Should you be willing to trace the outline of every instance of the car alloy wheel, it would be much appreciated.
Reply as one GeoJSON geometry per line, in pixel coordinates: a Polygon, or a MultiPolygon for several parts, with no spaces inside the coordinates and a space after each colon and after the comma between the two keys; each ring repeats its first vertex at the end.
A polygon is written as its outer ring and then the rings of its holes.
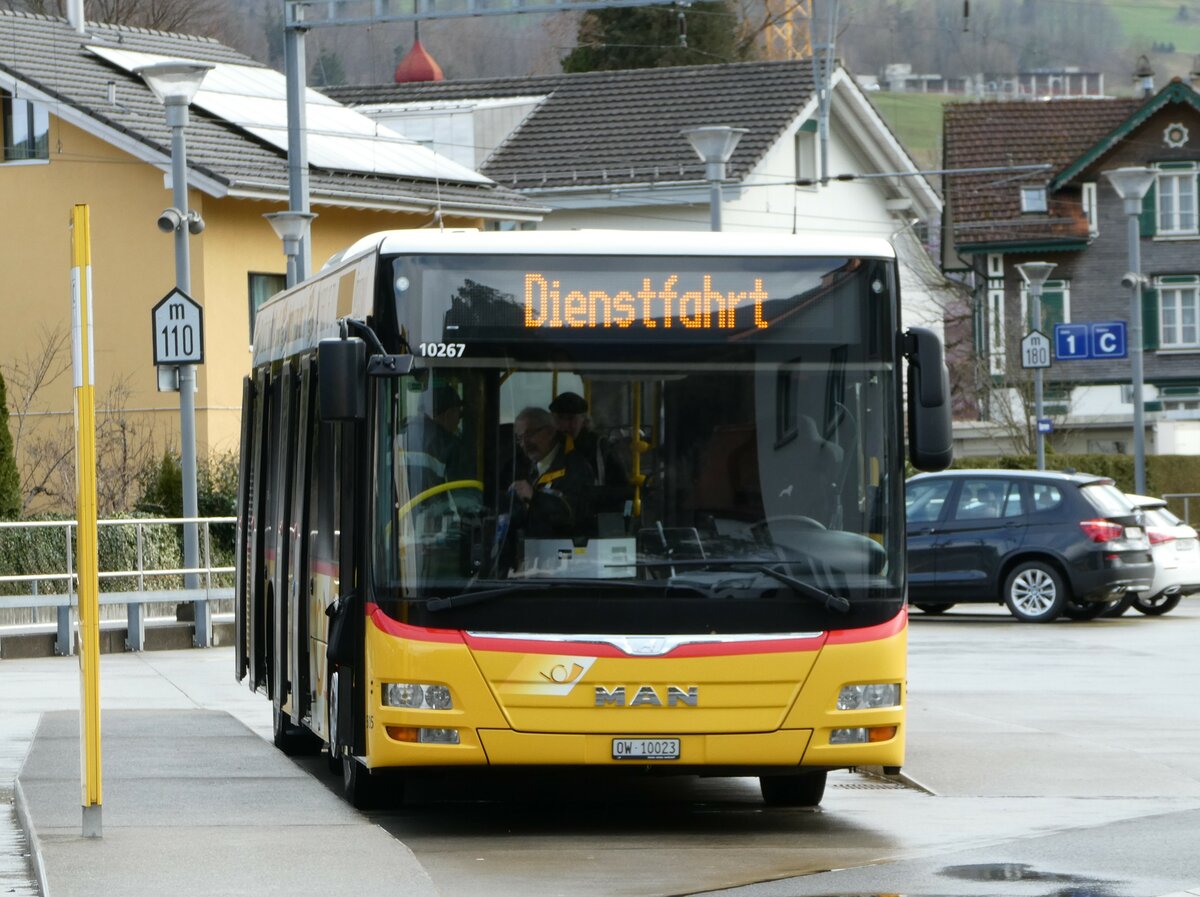
{"type": "Polygon", "coordinates": [[[1016,566],[1007,577],[1004,593],[1005,602],[1013,616],[1024,622],[1048,622],[1058,618],[1068,599],[1067,591],[1061,576],[1055,569],[1044,563],[1036,561],[1029,561],[1016,566]]]}

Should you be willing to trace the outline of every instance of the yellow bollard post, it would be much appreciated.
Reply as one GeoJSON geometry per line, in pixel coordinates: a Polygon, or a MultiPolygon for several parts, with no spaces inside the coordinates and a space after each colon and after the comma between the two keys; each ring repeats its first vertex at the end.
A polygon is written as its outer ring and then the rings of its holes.
{"type": "Polygon", "coordinates": [[[77,508],[77,570],[80,623],[79,657],[81,680],[81,779],[82,833],[84,837],[101,837],[101,750],[99,696],[99,634],[94,383],[89,206],[77,203],[72,214],[72,265],[71,269],[74,391],[75,395],[77,508]]]}

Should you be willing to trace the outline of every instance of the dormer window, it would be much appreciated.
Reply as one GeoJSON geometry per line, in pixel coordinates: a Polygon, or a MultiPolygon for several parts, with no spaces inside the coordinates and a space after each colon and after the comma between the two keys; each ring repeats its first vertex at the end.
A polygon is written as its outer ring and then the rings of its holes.
{"type": "Polygon", "coordinates": [[[1046,187],[1022,187],[1020,193],[1022,213],[1044,213],[1048,210],[1047,201],[1046,187]]]}

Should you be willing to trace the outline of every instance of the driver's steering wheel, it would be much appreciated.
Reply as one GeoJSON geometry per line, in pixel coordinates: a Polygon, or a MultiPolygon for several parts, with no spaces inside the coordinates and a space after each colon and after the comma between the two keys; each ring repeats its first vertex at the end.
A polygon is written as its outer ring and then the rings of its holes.
{"type": "Polygon", "coordinates": [[[483,488],[483,481],[462,479],[438,484],[419,493],[399,508],[396,516],[398,520],[410,513],[419,505],[439,495],[458,489],[474,489],[482,494],[483,488]]]}

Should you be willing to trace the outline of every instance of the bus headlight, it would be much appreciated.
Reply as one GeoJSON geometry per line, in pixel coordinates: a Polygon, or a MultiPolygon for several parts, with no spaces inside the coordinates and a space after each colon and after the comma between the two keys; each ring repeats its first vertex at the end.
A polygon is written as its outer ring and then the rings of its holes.
{"type": "Polygon", "coordinates": [[[853,710],[883,708],[899,706],[900,700],[900,686],[896,683],[884,684],[852,685],[843,686],[840,691],[837,702],[837,710],[853,710]]]}
{"type": "Polygon", "coordinates": [[[412,709],[447,710],[454,709],[450,691],[447,686],[410,683],[385,683],[382,688],[382,702],[384,706],[412,709]]]}

